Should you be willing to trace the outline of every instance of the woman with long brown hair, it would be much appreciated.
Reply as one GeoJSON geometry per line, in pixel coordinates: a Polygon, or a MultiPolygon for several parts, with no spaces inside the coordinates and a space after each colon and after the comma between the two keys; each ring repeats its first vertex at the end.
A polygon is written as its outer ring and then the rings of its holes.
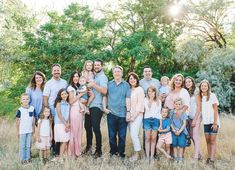
{"type": "Polygon", "coordinates": [[[43,92],[44,86],[46,82],[46,78],[44,74],[40,71],[36,71],[31,79],[31,80],[27,88],[26,89],[26,93],[29,94],[30,98],[30,105],[34,107],[35,109],[35,115],[36,121],[40,116],[40,114],[42,110],[43,100],[43,92]]]}

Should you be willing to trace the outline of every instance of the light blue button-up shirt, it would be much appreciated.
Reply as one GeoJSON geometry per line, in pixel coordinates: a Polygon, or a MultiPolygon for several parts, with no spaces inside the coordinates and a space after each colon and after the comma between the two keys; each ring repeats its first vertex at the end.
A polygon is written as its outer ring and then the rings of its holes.
{"type": "MultiPolygon", "coordinates": [[[[60,104],[60,108],[62,117],[66,120],[64,121],[68,121],[69,117],[70,110],[70,106],[68,102],[61,101],[60,104]]],[[[54,122],[56,124],[62,124],[61,120],[60,120],[56,111],[56,107],[55,110],[55,114],[56,112],[54,122]]]]}
{"type": "MultiPolygon", "coordinates": [[[[108,80],[108,79],[102,70],[101,73],[100,71],[97,75],[96,73],[94,80],[97,85],[102,87],[107,88],[108,80]]],[[[101,109],[102,110],[103,110],[102,105],[102,97],[103,97],[101,93],[97,92],[96,89],[92,88],[94,89],[92,89],[95,96],[95,97],[92,101],[89,107],[91,108],[93,107],[97,107],[101,109]]]]}
{"type": "Polygon", "coordinates": [[[108,92],[107,96],[108,100],[108,108],[111,112],[111,114],[113,114],[119,117],[126,117],[126,110],[127,112],[126,105],[126,98],[130,98],[131,91],[130,88],[129,84],[125,81],[123,80],[118,84],[113,80],[108,82],[108,92]]]}

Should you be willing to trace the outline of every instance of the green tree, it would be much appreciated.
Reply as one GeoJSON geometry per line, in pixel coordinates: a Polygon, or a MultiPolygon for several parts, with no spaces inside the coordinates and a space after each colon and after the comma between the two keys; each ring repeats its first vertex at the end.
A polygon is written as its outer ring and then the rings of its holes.
{"type": "Polygon", "coordinates": [[[49,76],[51,72],[51,65],[54,63],[61,63],[63,72],[66,79],[68,78],[72,70],[81,69],[83,64],[85,60],[90,59],[99,58],[103,58],[107,55],[104,49],[106,46],[107,42],[106,38],[102,37],[102,29],[105,25],[105,21],[102,19],[95,19],[91,16],[91,12],[87,6],[81,6],[77,4],[72,4],[66,9],[65,9],[63,14],[61,15],[55,12],[48,12],[49,22],[42,25],[40,27],[35,33],[31,32],[24,32],[25,43],[23,49],[28,52],[28,60],[26,63],[28,67],[27,69],[31,71],[36,70],[40,70],[46,73],[47,76],[49,76]]]}
{"type": "Polygon", "coordinates": [[[118,9],[114,10],[110,10],[109,8],[103,9],[102,11],[105,15],[107,21],[107,25],[106,29],[108,40],[109,38],[110,59],[114,60],[113,63],[121,65],[126,68],[125,73],[132,71],[139,73],[143,72],[141,68],[145,65],[151,65],[154,70],[154,74],[159,78],[161,74],[165,74],[168,72],[174,72],[177,67],[172,66],[176,62],[172,59],[172,55],[174,51],[175,39],[180,32],[180,28],[173,23],[165,12],[170,2],[162,0],[158,1],[144,0],[146,1],[140,0],[135,1],[131,0],[120,5],[118,9]]]}
{"type": "Polygon", "coordinates": [[[220,48],[226,48],[227,44],[228,32],[227,34],[225,25],[230,25],[233,23],[226,23],[228,20],[229,14],[231,10],[233,3],[233,1],[227,0],[214,0],[208,1],[204,0],[196,2],[190,1],[192,0],[186,0],[187,4],[184,6],[182,14],[182,18],[179,19],[179,22],[183,23],[185,27],[189,29],[192,33],[194,35],[198,36],[198,38],[201,38],[207,42],[220,48]]]}

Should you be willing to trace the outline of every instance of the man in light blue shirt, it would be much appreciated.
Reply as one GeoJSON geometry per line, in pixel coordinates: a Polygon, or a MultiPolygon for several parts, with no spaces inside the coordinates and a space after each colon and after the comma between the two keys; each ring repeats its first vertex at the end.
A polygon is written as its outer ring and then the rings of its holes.
{"type": "Polygon", "coordinates": [[[123,73],[123,69],[119,66],[115,66],[112,70],[114,79],[108,83],[108,87],[107,98],[105,96],[104,99],[103,105],[105,113],[108,113],[107,118],[109,136],[110,152],[111,155],[118,155],[122,158],[126,157],[125,156],[125,149],[126,135],[127,125],[126,118],[126,114],[129,114],[130,110],[130,94],[131,92],[130,87],[128,83],[122,79],[123,73]],[[106,108],[106,101],[108,104],[108,108],[106,108]],[[117,140],[117,134],[118,136],[118,143],[117,140]]]}
{"type": "Polygon", "coordinates": [[[92,145],[93,132],[94,132],[96,139],[96,150],[94,154],[94,158],[103,156],[102,155],[102,136],[100,128],[100,124],[103,113],[102,102],[103,95],[106,95],[107,91],[107,86],[108,80],[102,69],[103,65],[103,61],[99,59],[98,59],[94,61],[94,67],[95,77],[93,82],[89,82],[88,85],[89,89],[91,87],[95,97],[92,101],[89,107],[89,110],[90,114],[86,114],[85,117],[85,125],[87,144],[86,148],[83,152],[83,154],[89,154],[91,153],[92,145]]]}
{"type": "Polygon", "coordinates": [[[154,86],[158,91],[160,87],[160,83],[159,80],[158,80],[154,78],[152,78],[152,70],[149,66],[145,66],[143,72],[144,78],[140,80],[140,86],[144,89],[145,95],[147,91],[147,88],[150,86],[154,86]]]}

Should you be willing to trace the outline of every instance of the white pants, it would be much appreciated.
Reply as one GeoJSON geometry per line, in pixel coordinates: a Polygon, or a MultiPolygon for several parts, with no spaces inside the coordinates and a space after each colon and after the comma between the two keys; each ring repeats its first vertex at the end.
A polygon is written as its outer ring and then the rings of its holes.
{"type": "Polygon", "coordinates": [[[139,133],[140,129],[142,126],[143,119],[143,115],[139,115],[134,121],[129,123],[130,131],[130,133],[132,141],[134,147],[134,151],[140,151],[141,149],[141,147],[139,137],[139,133]]]}

